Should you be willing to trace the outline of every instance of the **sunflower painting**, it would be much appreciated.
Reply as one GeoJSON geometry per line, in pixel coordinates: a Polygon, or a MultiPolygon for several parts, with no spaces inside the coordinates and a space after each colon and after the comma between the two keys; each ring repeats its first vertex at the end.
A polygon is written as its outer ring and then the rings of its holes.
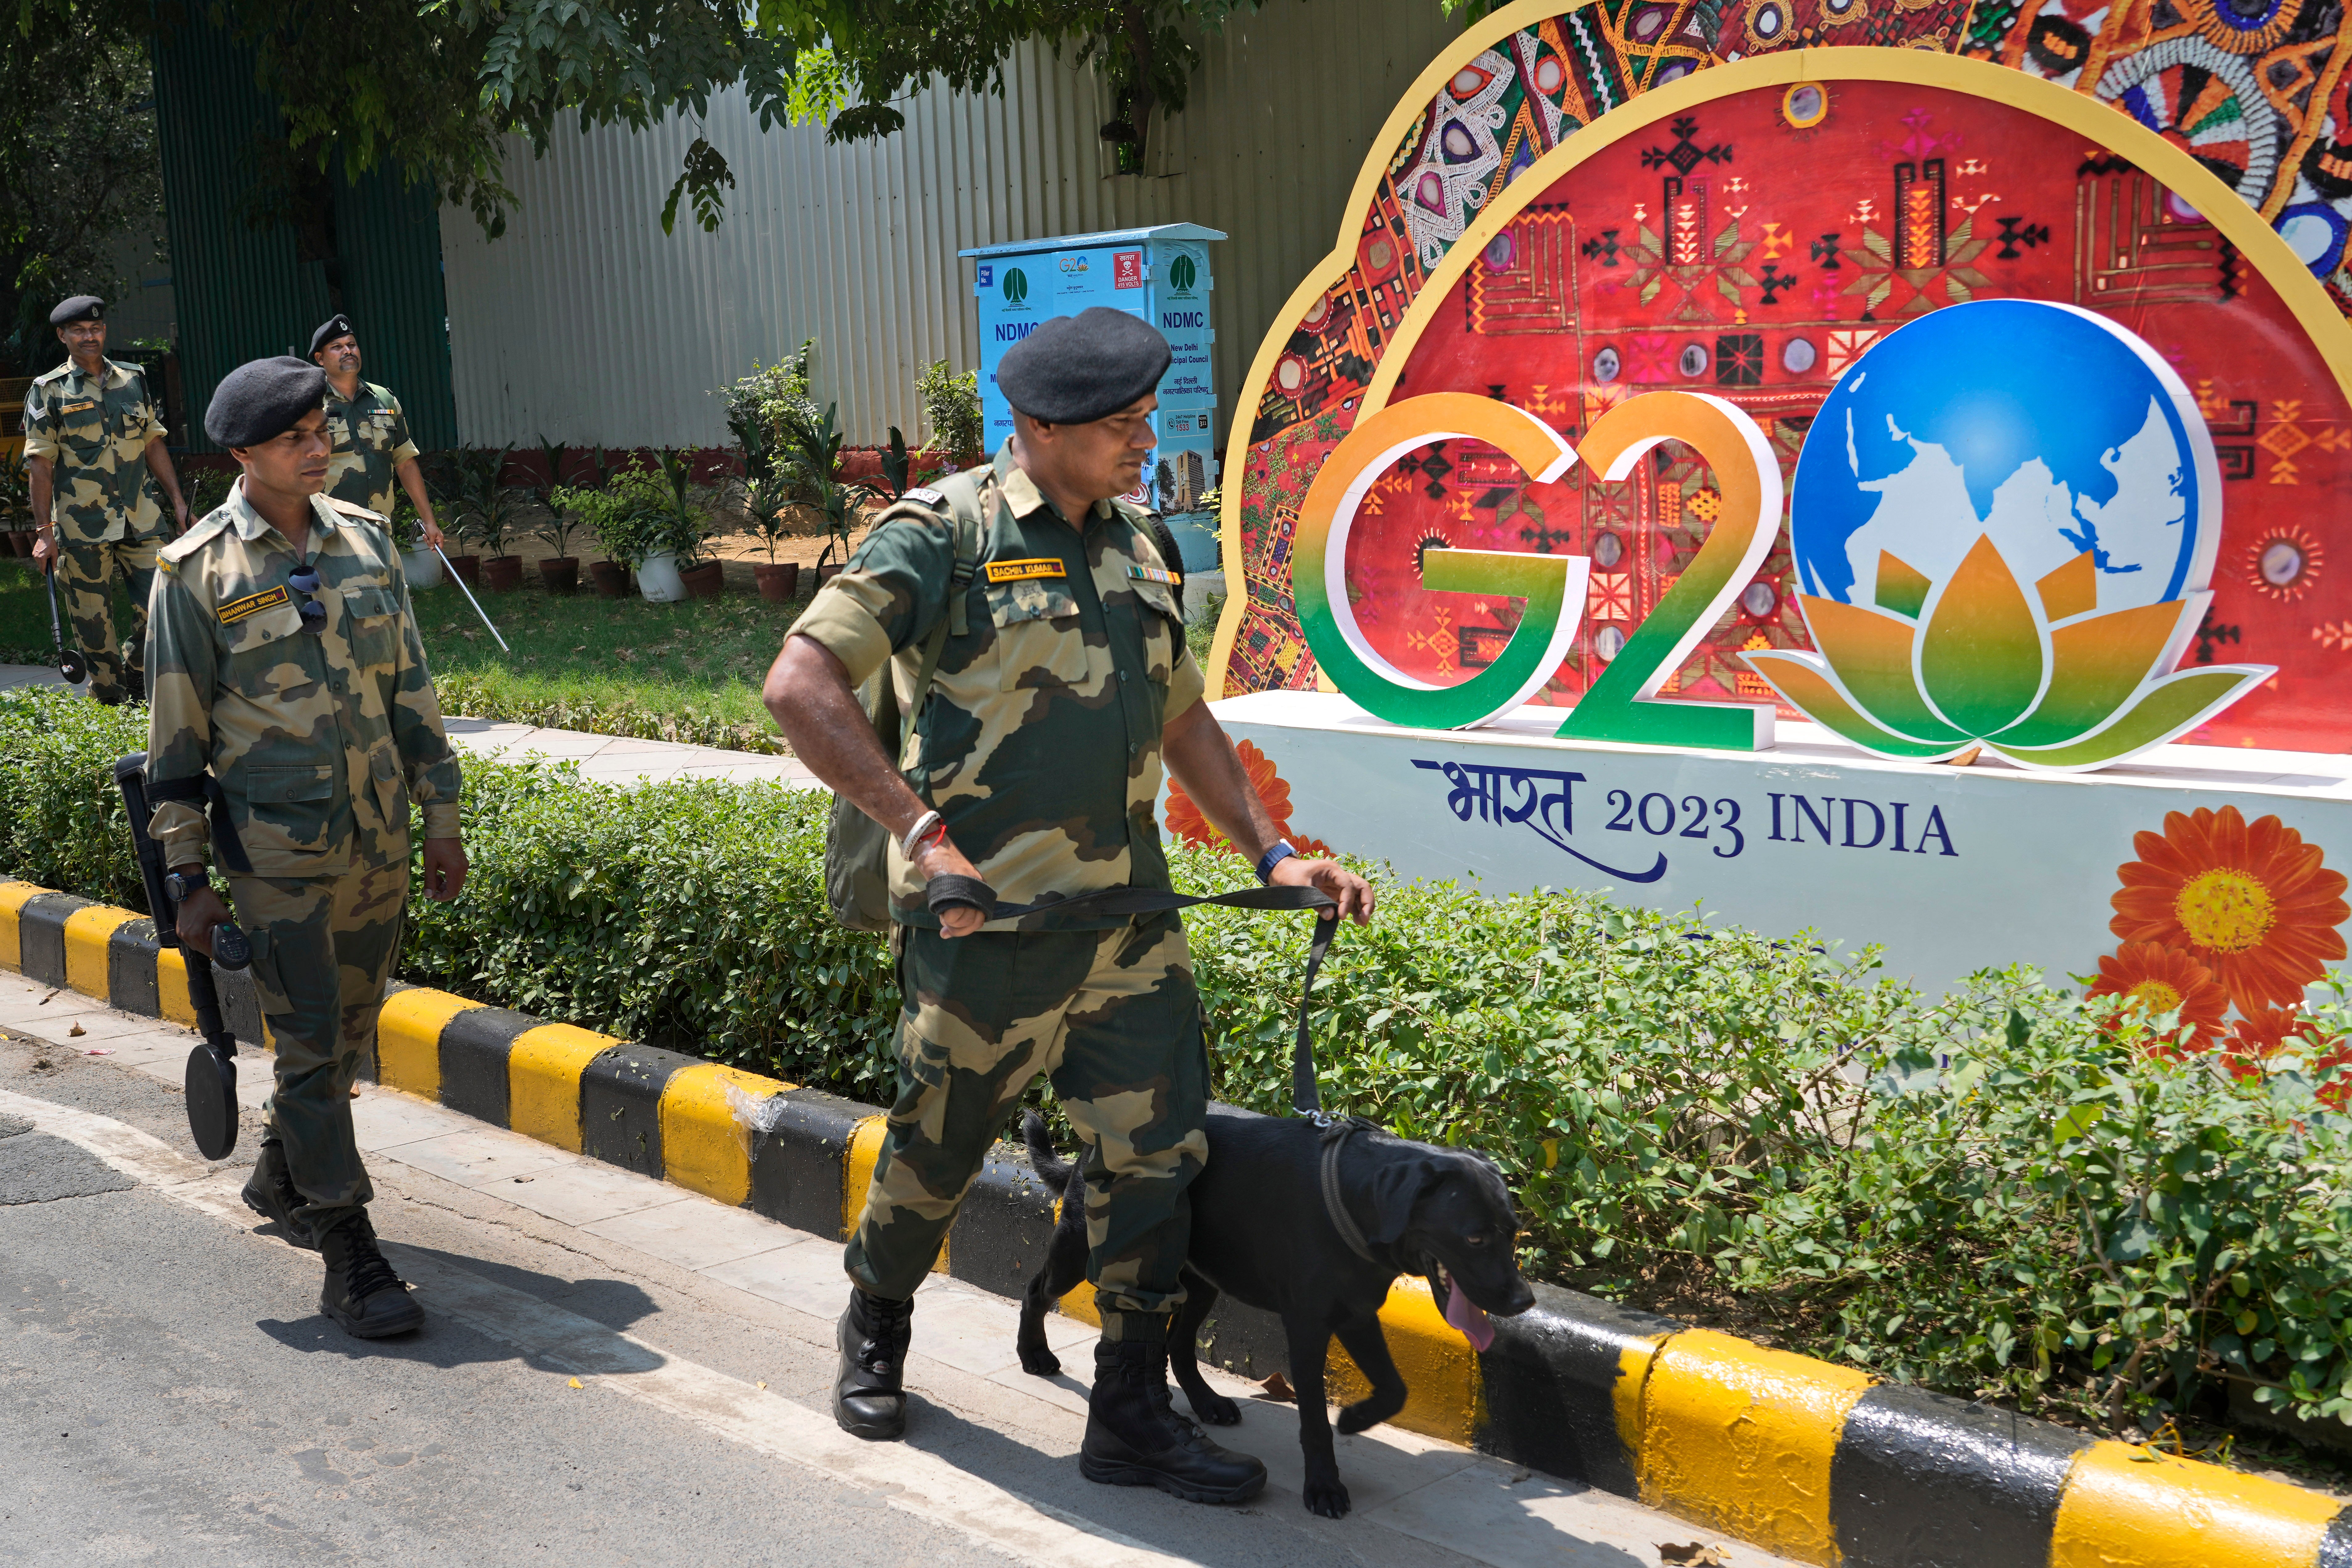
{"type": "Polygon", "coordinates": [[[2177,1013],[2191,1050],[2214,1049],[2252,1065],[2311,1030],[2300,1011],[2307,986],[2323,978],[2327,965],[2347,956],[2340,927],[2352,913],[2345,900],[2347,878],[2324,865],[2324,852],[2271,815],[2248,822],[2235,805],[2166,815],[2163,833],[2141,831],[2133,836],[2137,859],[2120,866],[2110,929],[2123,945],[2100,962],[2100,976],[2087,994],[2123,998],[2133,1010],[2148,1014],[2177,1013]],[[2239,1016],[2233,1026],[2224,1021],[2231,1006],[2239,1016]]]}
{"type": "Polygon", "coordinates": [[[2322,850],[2270,815],[2249,825],[2234,805],[2167,815],[2164,834],[2137,832],[2133,844],[2139,859],[2118,868],[2123,888],[2112,897],[2111,931],[2126,942],[2153,942],[2187,953],[2210,969],[2242,1015],[2300,1003],[2307,985],[2322,978],[2326,963],[2345,959],[2347,946],[2337,928],[2352,912],[2344,899],[2346,876],[2324,867],[2322,850]]]}
{"type": "MultiPolygon", "coordinates": [[[[1313,858],[1329,857],[1338,853],[1323,841],[1299,834],[1290,825],[1292,807],[1289,786],[1268,757],[1252,742],[1244,739],[1235,748],[1252,784],[1280,832],[1302,855],[1313,858]]],[[[1164,824],[1169,832],[1184,844],[1233,851],[1228,839],[1211,824],[1181,784],[1171,778],[1164,824]]]]}
{"type": "Polygon", "coordinates": [[[2149,1018],[2177,1012],[2181,1025],[2195,1028],[2191,1048],[2207,1049],[2220,1034],[2231,1000],[2208,968],[2183,953],[2153,942],[2130,942],[2099,962],[2100,976],[2086,994],[2090,996],[2117,996],[2130,1011],[2149,1018]]]}

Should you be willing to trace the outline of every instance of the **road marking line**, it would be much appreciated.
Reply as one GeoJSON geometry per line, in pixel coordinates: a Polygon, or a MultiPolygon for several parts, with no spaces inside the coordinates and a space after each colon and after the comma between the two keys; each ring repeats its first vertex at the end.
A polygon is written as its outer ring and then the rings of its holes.
{"type": "MultiPolygon", "coordinates": [[[[1036,1568],[1157,1568],[1191,1563],[1194,1559],[1162,1552],[1068,1511],[1006,1490],[906,1443],[870,1444],[844,1434],[830,1417],[786,1398],[404,1247],[389,1247],[429,1308],[487,1335],[752,1450],[882,1497],[889,1506],[949,1528],[1036,1568]]],[[[237,1173],[213,1173],[142,1131],[109,1118],[0,1089],[0,1110],[83,1148],[120,1172],[170,1198],[247,1229],[237,1173]]]]}

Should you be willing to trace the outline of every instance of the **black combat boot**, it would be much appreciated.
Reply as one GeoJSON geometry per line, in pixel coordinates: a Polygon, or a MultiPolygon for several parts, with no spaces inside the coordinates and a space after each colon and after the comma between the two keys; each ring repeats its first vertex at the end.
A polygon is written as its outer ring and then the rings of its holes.
{"type": "Polygon", "coordinates": [[[1111,1485],[1151,1486],[1188,1500],[1214,1503],[1240,1502],[1255,1495],[1265,1485],[1266,1469],[1255,1458],[1229,1451],[1209,1439],[1202,1430],[1175,1413],[1166,1393],[1166,1346],[1163,1341],[1097,1342],[1095,1381],[1081,1455],[1081,1472],[1090,1480],[1111,1485]]]}
{"type": "Polygon", "coordinates": [[[318,1250],[318,1242],[308,1224],[295,1215],[304,1201],[291,1181],[281,1141],[272,1135],[263,1141],[257,1163],[241,1194],[247,1206],[261,1217],[277,1225],[287,1240],[299,1248],[318,1250]]]}
{"type": "Polygon", "coordinates": [[[424,1312],[382,1253],[364,1208],[359,1208],[322,1227],[318,1237],[326,1266],[320,1309],[357,1338],[374,1339],[413,1331],[423,1325],[424,1312]]]}
{"type": "Polygon", "coordinates": [[[845,1432],[867,1440],[896,1440],[905,1430],[904,1359],[911,1338],[911,1300],[890,1300],[854,1288],[850,1302],[837,1326],[837,1340],[840,1352],[833,1407],[838,1424],[845,1432]]]}

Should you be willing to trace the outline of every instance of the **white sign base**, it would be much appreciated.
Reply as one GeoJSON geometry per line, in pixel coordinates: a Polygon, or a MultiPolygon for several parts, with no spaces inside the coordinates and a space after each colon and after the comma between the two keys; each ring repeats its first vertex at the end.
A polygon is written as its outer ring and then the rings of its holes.
{"type": "Polygon", "coordinates": [[[1673,751],[1552,738],[1564,710],[1527,707],[1475,731],[1407,730],[1381,721],[1336,694],[1267,691],[1220,701],[1213,708],[1234,740],[1255,742],[1290,788],[1293,829],[1414,878],[1464,879],[1497,895],[1543,887],[1607,891],[1622,902],[1656,909],[1702,909],[1729,921],[1776,936],[1811,928],[1850,951],[1883,942],[1889,973],[1937,990],[1978,969],[2031,961],[2061,986],[2116,950],[2111,901],[2138,832],[2164,833],[2167,814],[2236,805],[2248,822],[2274,816],[2340,869],[2352,860],[2352,757],[2170,744],[2095,774],[2030,773],[1989,756],[1966,768],[1871,758],[1811,724],[1781,722],[1774,748],[1758,752],[1673,751]]]}

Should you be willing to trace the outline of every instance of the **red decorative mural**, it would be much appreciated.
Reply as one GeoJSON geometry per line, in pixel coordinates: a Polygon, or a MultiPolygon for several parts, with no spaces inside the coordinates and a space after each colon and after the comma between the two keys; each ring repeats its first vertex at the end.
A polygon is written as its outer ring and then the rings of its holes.
{"type": "MultiPolygon", "coordinates": [[[[1574,437],[1610,403],[1657,386],[1706,391],[1739,405],[1765,427],[1789,472],[1820,401],[1875,338],[1921,312],[1977,298],[2021,297],[2074,302],[2108,316],[2155,345],[2197,394],[2222,462],[2226,526],[2211,610],[2184,661],[2277,664],[2279,676],[2191,739],[2309,750],[2352,750],[2352,550],[2332,538],[2352,517],[2352,415],[2322,353],[2269,281],[2179,192],[2052,120],[1968,93],[1895,82],[1832,79],[1731,93],[1615,140],[1534,196],[1436,304],[1389,397],[1464,390],[1507,398],[1574,437]]],[[[2345,216],[2329,204],[2346,52],[2285,22],[2255,51],[2201,10],[2171,32],[2143,5],[2134,48],[2050,6],[2015,8],[1997,29],[1984,5],[1864,6],[1751,0],[1707,36],[1700,9],[1663,4],[1591,6],[1521,28],[1457,71],[1391,159],[1344,281],[1313,302],[1275,358],[1238,481],[1246,601],[1226,668],[1226,692],[1313,686],[1315,669],[1288,602],[1288,521],[1322,458],[1343,434],[1425,283],[1490,199],[1591,121],[1664,79],[1780,42],[1895,42],[1982,55],[2094,94],[2165,137],[2264,214],[2341,301],[2345,216]]],[[[1447,443],[1416,452],[1378,484],[1361,512],[1349,562],[1350,599],[1379,650],[1408,672],[1441,683],[1479,668],[1510,635],[1511,605],[1421,590],[1418,553],[1430,544],[1580,553],[1592,560],[1592,589],[1578,645],[1539,700],[1570,703],[1698,548],[1717,501],[1707,473],[1667,447],[1619,485],[1584,475],[1537,487],[1492,450],[1447,443]]],[[[1804,647],[1783,540],[1762,574],[1675,676],[1673,689],[1712,698],[1771,695],[1730,656],[1743,648],[1804,647]]]]}

